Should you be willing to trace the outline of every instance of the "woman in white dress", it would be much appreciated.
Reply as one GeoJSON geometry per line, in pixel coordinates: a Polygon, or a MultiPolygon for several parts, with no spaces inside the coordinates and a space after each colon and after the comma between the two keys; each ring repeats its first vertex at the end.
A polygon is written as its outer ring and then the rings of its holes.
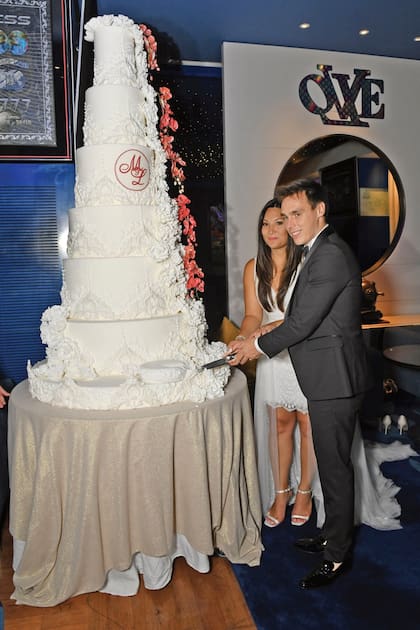
{"type": "MultiPolygon", "coordinates": [[[[284,520],[287,504],[294,502],[291,520],[293,525],[302,525],[309,519],[312,507],[311,482],[316,467],[306,400],[301,392],[287,349],[272,359],[262,358],[258,361],[255,394],[255,422],[258,468],[266,526],[275,527],[284,520]],[[295,432],[300,436],[299,476],[291,475],[295,432]],[[267,451],[270,444],[270,457],[267,451]]],[[[260,214],[258,225],[258,258],[247,261],[244,271],[245,315],[237,338],[245,338],[263,327],[267,331],[281,323],[293,287],[300,256],[300,252],[288,235],[281,217],[279,201],[273,199],[266,204],[260,214]]],[[[292,468],[296,474],[296,466],[292,468]]]]}
{"type": "MultiPolygon", "coordinates": [[[[271,359],[263,357],[258,360],[257,367],[254,403],[254,421],[258,468],[262,505],[265,516],[264,525],[274,528],[285,519],[287,504],[293,504],[291,523],[297,526],[304,525],[310,518],[313,498],[317,513],[317,525],[321,528],[325,517],[322,492],[317,469],[306,400],[299,386],[288,351],[286,350],[271,359]]],[[[267,332],[281,323],[293,290],[301,253],[289,237],[283,223],[278,200],[272,199],[262,209],[258,222],[258,255],[246,263],[244,270],[244,291],[245,313],[238,336],[242,338],[267,332]]],[[[400,488],[381,474],[380,465],[383,461],[392,461],[418,455],[409,446],[398,442],[389,445],[371,444],[365,446],[358,425],[352,450],[355,479],[355,521],[383,530],[400,528],[399,518],[401,509],[395,497],[400,488]]]]}

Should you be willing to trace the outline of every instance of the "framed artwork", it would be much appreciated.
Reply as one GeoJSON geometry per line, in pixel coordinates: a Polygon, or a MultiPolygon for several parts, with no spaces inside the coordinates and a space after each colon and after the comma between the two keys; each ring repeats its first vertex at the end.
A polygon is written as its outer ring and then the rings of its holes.
{"type": "Polygon", "coordinates": [[[69,0],[0,0],[0,160],[72,160],[73,149],[70,60],[68,53],[71,48],[69,9],[69,0]]]}

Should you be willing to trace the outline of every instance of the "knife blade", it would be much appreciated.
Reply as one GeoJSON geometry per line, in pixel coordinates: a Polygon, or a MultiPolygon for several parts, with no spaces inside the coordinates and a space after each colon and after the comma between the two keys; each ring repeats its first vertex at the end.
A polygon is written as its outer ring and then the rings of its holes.
{"type": "Polygon", "coordinates": [[[219,367],[225,365],[232,359],[233,359],[236,353],[232,353],[220,359],[208,363],[201,366],[201,369],[211,369],[217,367],[219,367]]]}

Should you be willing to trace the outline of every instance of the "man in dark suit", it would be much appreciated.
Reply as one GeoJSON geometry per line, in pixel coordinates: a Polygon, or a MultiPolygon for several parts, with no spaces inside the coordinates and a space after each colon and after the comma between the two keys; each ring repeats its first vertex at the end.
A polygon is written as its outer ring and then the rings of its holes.
{"type": "Polygon", "coordinates": [[[271,358],[287,347],[301,388],[307,398],[313,436],[325,506],[326,517],[321,537],[296,540],[296,546],[308,552],[323,552],[324,561],[300,582],[301,588],[311,588],[328,584],[349,568],[354,524],[354,490],[353,471],[350,456],[355,426],[364,393],[371,386],[361,328],[361,278],[360,269],[352,251],[326,222],[326,201],[322,187],[315,180],[303,179],[285,186],[278,193],[281,203],[281,210],[288,232],[296,244],[304,246],[305,256],[298,271],[299,275],[283,323],[268,333],[255,338],[231,343],[236,355],[230,365],[242,364],[263,354],[271,358]]]}

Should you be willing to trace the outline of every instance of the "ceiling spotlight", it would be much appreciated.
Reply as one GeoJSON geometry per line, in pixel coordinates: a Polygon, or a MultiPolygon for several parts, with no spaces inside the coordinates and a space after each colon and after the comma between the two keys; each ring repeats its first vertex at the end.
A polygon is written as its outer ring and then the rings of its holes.
{"type": "Polygon", "coordinates": [[[416,42],[420,42],[420,36],[416,36],[415,38],[414,36],[414,41],[416,42]]]}
{"type": "Polygon", "coordinates": [[[364,36],[368,35],[370,33],[369,29],[362,29],[359,31],[359,35],[364,36]]]}
{"type": "Polygon", "coordinates": [[[303,29],[307,29],[310,28],[310,23],[301,23],[299,26],[299,28],[303,29]]]}

